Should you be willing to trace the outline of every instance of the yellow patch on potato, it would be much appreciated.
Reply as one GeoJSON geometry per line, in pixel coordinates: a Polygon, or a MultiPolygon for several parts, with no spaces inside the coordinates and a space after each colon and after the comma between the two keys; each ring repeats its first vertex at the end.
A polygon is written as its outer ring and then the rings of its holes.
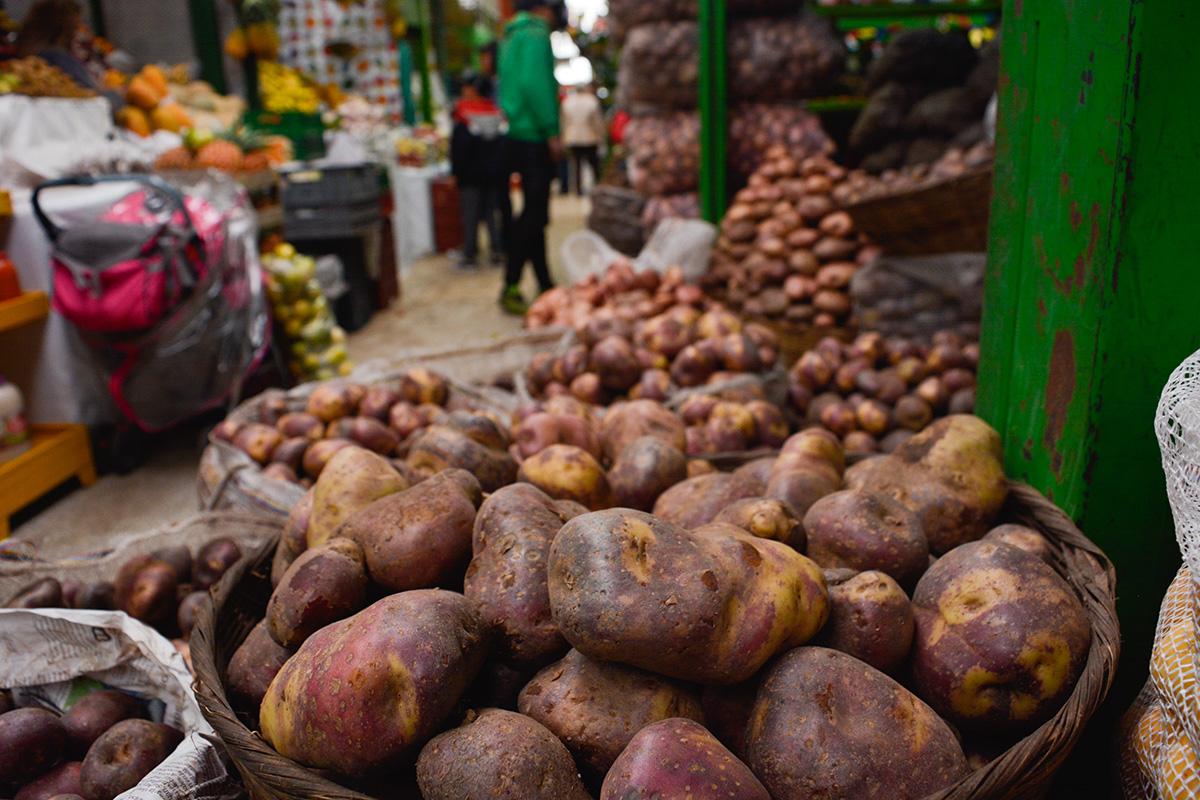
{"type": "Polygon", "coordinates": [[[1040,631],[1030,637],[1029,644],[1018,657],[1018,663],[1037,680],[1040,686],[1039,697],[1043,699],[1052,696],[1058,692],[1065,682],[1069,674],[1071,657],[1068,645],[1061,639],[1040,631]]]}
{"type": "Polygon", "coordinates": [[[625,536],[626,546],[622,553],[622,566],[643,586],[648,584],[653,574],[654,561],[650,553],[651,548],[656,544],[657,540],[651,527],[638,519],[626,518],[625,523],[625,536]]]}
{"type": "Polygon", "coordinates": [[[981,717],[994,707],[996,701],[984,693],[985,688],[1001,682],[1001,677],[996,673],[977,665],[971,667],[951,693],[951,702],[956,712],[966,717],[981,717]]]}
{"type": "Polygon", "coordinates": [[[939,598],[939,608],[942,616],[949,624],[958,625],[965,624],[987,613],[1008,599],[1020,595],[1015,575],[1005,569],[982,568],[965,573],[950,583],[939,598]]]}

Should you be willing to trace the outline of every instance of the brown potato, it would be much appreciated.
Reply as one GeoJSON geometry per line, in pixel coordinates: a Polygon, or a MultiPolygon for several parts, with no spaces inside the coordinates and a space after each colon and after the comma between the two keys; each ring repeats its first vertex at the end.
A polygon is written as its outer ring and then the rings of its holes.
{"type": "Polygon", "coordinates": [[[292,563],[273,592],[267,605],[265,619],[272,638],[281,646],[289,649],[297,647],[318,629],[361,610],[366,605],[369,585],[363,551],[359,544],[344,536],[336,536],[307,550],[292,563]]]}
{"type": "Polygon", "coordinates": [[[514,431],[514,438],[522,458],[531,457],[552,444],[569,444],[582,448],[598,459],[602,457],[603,450],[598,433],[590,421],[576,415],[556,415],[543,412],[537,412],[527,417],[518,424],[514,431]]]}
{"type": "Polygon", "coordinates": [[[131,788],[169,756],[184,738],[181,731],[164,724],[141,719],[128,719],[117,723],[100,737],[90,748],[81,768],[79,779],[83,795],[88,800],[110,800],[131,788]]]}
{"type": "Polygon", "coordinates": [[[118,608],[134,618],[151,625],[157,625],[174,618],[177,612],[178,582],[174,568],[168,563],[151,558],[127,582],[119,583],[115,599],[118,608]]]}
{"type": "Polygon", "coordinates": [[[206,589],[215,584],[243,555],[241,549],[235,541],[227,537],[219,537],[204,544],[197,553],[192,566],[192,584],[195,589],[206,589]]]}
{"type": "Polygon", "coordinates": [[[767,671],[758,694],[747,733],[746,762],[776,800],[797,800],[815,797],[871,797],[880,800],[907,800],[924,797],[947,787],[968,775],[966,759],[952,729],[927,705],[894,680],[850,655],[822,647],[799,647],[785,654],[767,671]]]}
{"type": "Polygon", "coordinates": [[[313,486],[313,505],[307,529],[307,545],[312,547],[330,538],[341,524],[354,513],[380,498],[407,489],[409,483],[381,456],[356,445],[336,452],[313,486]]]}
{"type": "Polygon", "coordinates": [[[292,651],[277,644],[270,635],[265,618],[255,625],[242,643],[234,652],[229,661],[226,678],[231,701],[240,710],[251,712],[256,716],[260,705],[269,685],[283,665],[292,656],[292,651]]]}
{"type": "Polygon", "coordinates": [[[653,514],[658,518],[672,522],[686,529],[694,529],[713,521],[722,510],[736,501],[756,496],[761,493],[761,487],[757,480],[747,476],[724,473],[712,473],[690,478],[671,487],[660,495],[653,508],[653,514]]]}
{"type": "Polygon", "coordinates": [[[1036,556],[1049,565],[1054,566],[1056,560],[1054,548],[1049,539],[1035,529],[1016,524],[1003,524],[992,529],[983,537],[983,541],[998,541],[1019,548],[1036,556]]]}
{"type": "Polygon", "coordinates": [[[634,400],[615,404],[607,410],[601,423],[600,434],[604,455],[610,463],[615,461],[630,443],[645,436],[652,436],[660,439],[670,446],[684,453],[686,446],[684,424],[679,417],[667,409],[660,403],[650,400],[634,400]]]}
{"type": "Polygon", "coordinates": [[[916,631],[911,662],[916,691],[946,719],[965,729],[1016,733],[1029,731],[1053,715],[1068,697],[1084,667],[1090,643],[1090,624],[1078,596],[1058,574],[1036,556],[1005,543],[969,542],[943,555],[923,576],[913,595],[916,631]]]}
{"type": "Polygon", "coordinates": [[[400,390],[402,399],[415,405],[430,404],[441,406],[445,405],[450,393],[450,385],[448,379],[442,375],[428,368],[419,366],[411,368],[402,376],[400,390]]]}
{"type": "Polygon", "coordinates": [[[46,577],[38,580],[23,589],[6,603],[5,607],[10,608],[26,608],[24,609],[62,607],[64,604],[61,584],[56,578],[46,577]]]}
{"type": "Polygon", "coordinates": [[[478,712],[470,712],[462,725],[438,735],[422,748],[417,761],[417,780],[424,800],[481,800],[503,796],[533,800],[590,800],[569,752],[557,737],[534,719],[511,711],[489,708],[478,712]]]}
{"type": "Polygon", "coordinates": [[[353,415],[366,391],[361,385],[342,382],[319,383],[313,390],[306,403],[306,412],[316,417],[324,423],[328,423],[338,418],[353,415]]]}
{"type": "Polygon", "coordinates": [[[593,456],[580,448],[569,445],[556,444],[548,447],[525,461],[518,470],[517,479],[534,485],[553,498],[573,500],[592,510],[607,508],[613,506],[613,493],[606,473],[593,456]]]}
{"type": "Polygon", "coordinates": [[[468,471],[455,469],[442,472],[406,490],[380,498],[351,515],[337,530],[337,535],[349,538],[362,547],[367,571],[372,581],[393,591],[428,588],[455,583],[471,558],[471,539],[476,513],[483,495],[479,482],[468,471]]]}
{"type": "Polygon", "coordinates": [[[313,502],[313,489],[310,488],[292,509],[273,556],[271,572],[271,587],[277,586],[284,573],[291,564],[307,547],[307,530],[313,502]]]}
{"type": "Polygon", "coordinates": [[[605,777],[600,796],[601,800],[625,800],[642,797],[712,800],[735,798],[742,800],[772,800],[767,791],[746,765],[727,749],[701,724],[686,718],[670,718],[643,727],[629,742],[605,777]]]}
{"type": "Polygon", "coordinates": [[[260,423],[253,423],[242,428],[238,431],[233,440],[233,444],[260,464],[267,464],[271,459],[272,453],[277,445],[282,442],[283,437],[275,427],[260,423]]]}
{"type": "Polygon", "coordinates": [[[458,593],[433,589],[402,592],[385,597],[352,617],[326,626],[308,638],[272,681],[259,711],[262,737],[284,756],[309,767],[332,769],[349,776],[367,776],[395,766],[398,759],[410,758],[438,730],[485,660],[489,633],[476,604],[458,593]]]}
{"type": "Polygon", "coordinates": [[[188,640],[195,623],[196,611],[208,596],[208,592],[203,590],[195,590],[185,595],[180,602],[176,615],[176,620],[181,638],[188,640]]]}
{"type": "Polygon", "coordinates": [[[789,506],[780,501],[763,497],[753,497],[736,501],[719,512],[713,522],[732,524],[760,538],[771,539],[788,545],[798,552],[804,553],[806,549],[806,538],[805,527],[789,506]]]}
{"type": "Polygon", "coordinates": [[[565,524],[552,543],[547,575],[553,617],[560,631],[572,646],[593,658],[618,661],[680,679],[727,685],[745,680],[776,652],[807,640],[824,624],[828,609],[823,577],[815,564],[783,543],[758,538],[729,524],[715,524],[691,532],[665,520],[625,508],[586,514],[565,524]],[[699,575],[699,580],[679,581],[680,574],[699,575]]]}
{"type": "Polygon", "coordinates": [[[387,423],[391,407],[401,400],[401,393],[398,389],[387,386],[376,386],[367,389],[360,401],[357,410],[358,415],[373,418],[382,423],[387,423]]]}
{"type": "Polygon", "coordinates": [[[13,800],[48,800],[65,795],[81,797],[80,776],[82,761],[69,761],[60,764],[45,774],[21,787],[14,796],[13,800]]]}
{"type": "Polygon", "coordinates": [[[355,443],[348,439],[324,439],[314,442],[305,450],[301,464],[304,473],[309,479],[317,480],[330,459],[338,452],[347,447],[358,447],[355,443]]]}
{"type": "Polygon", "coordinates": [[[492,449],[480,443],[461,431],[445,425],[432,425],[423,431],[411,444],[407,461],[414,468],[434,473],[450,469],[463,469],[473,474],[479,482],[485,492],[492,492],[515,481],[518,465],[512,456],[505,450],[492,449]]]}
{"type": "Polygon", "coordinates": [[[115,689],[102,689],[87,694],[74,703],[61,718],[67,737],[67,752],[69,756],[82,759],[97,738],[120,720],[142,717],[142,710],[138,702],[131,694],[115,689]]]}
{"type": "Polygon", "coordinates": [[[845,652],[887,674],[896,676],[906,663],[912,644],[914,629],[914,619],[910,600],[898,583],[885,573],[872,570],[858,573],[844,581],[829,584],[830,620],[813,640],[814,644],[845,652]]]}
{"type": "Polygon", "coordinates": [[[608,479],[613,491],[615,505],[649,512],[659,496],[672,486],[687,478],[687,459],[684,453],[657,437],[647,436],[633,441],[626,446],[608,472],[608,479]]]}
{"type": "Polygon", "coordinates": [[[561,739],[577,760],[593,776],[602,778],[637,731],[651,723],[671,717],[684,717],[701,723],[705,720],[698,696],[692,687],[624,664],[590,659],[575,649],[560,660],[544,668],[522,689],[518,699],[519,711],[542,724],[561,739]]]}
{"type": "Polygon", "coordinates": [[[12,710],[0,715],[0,775],[5,776],[7,782],[24,782],[43,774],[57,763],[65,751],[67,743],[66,729],[58,716],[40,708],[27,707],[12,710]]]}
{"type": "Polygon", "coordinates": [[[175,572],[178,584],[186,584],[190,582],[193,564],[193,555],[188,546],[180,544],[157,549],[151,552],[151,557],[170,564],[175,572]]]}
{"type": "Polygon", "coordinates": [[[849,568],[858,571],[879,570],[891,576],[902,586],[912,588],[928,566],[929,547],[918,517],[906,507],[881,494],[866,490],[844,490],[827,495],[812,505],[802,522],[808,537],[807,555],[824,568],[849,568]]]}
{"type": "Polygon", "coordinates": [[[283,415],[277,422],[276,427],[285,439],[302,438],[315,441],[323,437],[325,423],[315,416],[306,412],[294,412],[283,415]]]}

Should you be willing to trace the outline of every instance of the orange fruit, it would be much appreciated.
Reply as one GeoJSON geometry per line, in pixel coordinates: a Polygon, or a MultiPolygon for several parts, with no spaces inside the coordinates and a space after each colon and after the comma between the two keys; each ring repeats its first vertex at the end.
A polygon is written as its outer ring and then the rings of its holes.
{"type": "Polygon", "coordinates": [[[1195,698],[1196,676],[1196,666],[1193,651],[1195,640],[1195,629],[1190,617],[1178,620],[1163,632],[1153,649],[1150,667],[1150,675],[1160,697],[1166,698],[1175,709],[1192,709],[1195,698]]]}
{"type": "Polygon", "coordinates": [[[126,90],[126,101],[131,105],[143,110],[148,111],[154,108],[161,98],[154,85],[144,76],[139,74],[131,80],[126,90]]]}
{"type": "Polygon", "coordinates": [[[1200,764],[1186,736],[1181,736],[1169,745],[1163,756],[1159,774],[1158,786],[1162,800],[1192,800],[1200,795],[1200,764]]]}
{"type": "Polygon", "coordinates": [[[167,76],[163,70],[156,64],[148,64],[141,70],[140,75],[146,79],[155,90],[158,95],[160,100],[167,95],[169,89],[167,76]]]}
{"type": "Polygon", "coordinates": [[[234,30],[225,40],[223,48],[225,53],[232,58],[239,61],[245,59],[249,52],[245,33],[241,27],[234,30]]]}
{"type": "Polygon", "coordinates": [[[148,116],[142,109],[132,106],[126,106],[118,111],[115,116],[117,123],[129,130],[141,136],[148,136],[152,130],[148,116]]]}
{"type": "Polygon", "coordinates": [[[1134,755],[1143,774],[1152,775],[1155,771],[1155,756],[1160,752],[1166,733],[1164,726],[1163,705],[1158,702],[1143,709],[1136,724],[1132,738],[1132,747],[1134,755]]]}
{"type": "Polygon", "coordinates": [[[192,167],[192,156],[190,151],[184,145],[164,152],[155,160],[154,167],[157,170],[186,169],[192,167]]]}

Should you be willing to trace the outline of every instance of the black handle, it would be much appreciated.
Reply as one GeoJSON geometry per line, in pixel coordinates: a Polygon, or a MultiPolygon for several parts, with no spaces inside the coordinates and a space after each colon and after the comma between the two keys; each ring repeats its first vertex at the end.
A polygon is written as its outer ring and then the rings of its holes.
{"type": "Polygon", "coordinates": [[[194,230],[194,226],[185,204],[183,195],[174,187],[156,174],[131,174],[95,176],[73,176],[53,180],[40,184],[34,189],[31,199],[32,206],[36,217],[52,243],[56,242],[62,230],[50,220],[43,210],[39,201],[39,194],[45,189],[64,187],[84,187],[106,182],[135,182],[149,186],[168,198],[183,215],[188,226],[194,230]]]}

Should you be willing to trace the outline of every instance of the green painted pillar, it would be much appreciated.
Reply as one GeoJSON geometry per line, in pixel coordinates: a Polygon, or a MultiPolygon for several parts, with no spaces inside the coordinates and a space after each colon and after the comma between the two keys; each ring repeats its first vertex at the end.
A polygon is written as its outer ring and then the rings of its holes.
{"type": "Polygon", "coordinates": [[[194,48],[200,63],[200,78],[213,86],[214,90],[221,94],[227,92],[223,64],[222,39],[220,33],[216,8],[212,0],[189,0],[189,7],[194,48]]]}
{"type": "Polygon", "coordinates": [[[699,48],[700,62],[699,89],[701,136],[700,202],[703,217],[714,224],[719,222],[725,211],[727,201],[726,178],[727,96],[726,44],[726,0],[699,0],[699,48]]]}
{"type": "MultiPolygon", "coordinates": [[[[1114,561],[1123,641],[1120,670],[1106,706],[1097,716],[1081,749],[1102,765],[1113,723],[1145,681],[1158,607],[1169,580],[1180,563],[1153,424],[1158,397],[1172,369],[1200,346],[1200,288],[1190,247],[1200,206],[1200,164],[1195,145],[1200,108],[1181,99],[1180,90],[1200,80],[1195,31],[1200,23],[1200,4],[1165,0],[1005,1],[995,190],[985,302],[978,412],[1004,436],[1008,474],[1028,481],[1060,505],[1114,561]]],[[[1091,777],[1108,778],[1092,764],[1091,777]]]]}
{"type": "Polygon", "coordinates": [[[432,33],[430,29],[430,15],[426,4],[428,0],[417,0],[416,4],[419,36],[415,53],[421,88],[420,108],[421,112],[421,121],[426,124],[432,123],[433,112],[432,83],[430,77],[429,59],[432,48],[432,33]]]}

